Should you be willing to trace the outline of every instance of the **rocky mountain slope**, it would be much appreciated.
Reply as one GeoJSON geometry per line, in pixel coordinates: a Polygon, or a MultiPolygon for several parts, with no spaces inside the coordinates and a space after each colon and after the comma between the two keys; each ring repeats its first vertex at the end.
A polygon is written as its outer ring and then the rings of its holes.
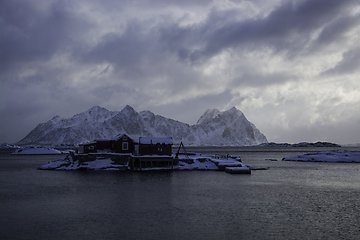
{"type": "Polygon", "coordinates": [[[172,137],[175,144],[179,144],[181,141],[186,145],[211,146],[223,146],[258,145],[256,144],[267,143],[266,137],[250,122],[246,118],[242,112],[234,107],[229,110],[222,112],[216,109],[208,110],[203,114],[195,125],[191,125],[157,115],[149,111],[136,112],[131,106],[128,105],[120,111],[110,111],[101,107],[95,106],[86,111],[67,119],[56,116],[47,122],[40,124],[18,143],[22,145],[29,144],[44,144],[48,145],[75,144],[83,142],[91,141],[95,139],[110,139],[122,133],[126,133],[135,140],[137,141],[139,136],[146,137],[172,137]]]}

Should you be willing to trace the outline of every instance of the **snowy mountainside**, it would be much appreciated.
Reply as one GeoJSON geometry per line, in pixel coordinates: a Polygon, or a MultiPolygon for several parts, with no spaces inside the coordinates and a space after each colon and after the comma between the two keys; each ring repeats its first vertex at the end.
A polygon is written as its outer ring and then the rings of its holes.
{"type": "Polygon", "coordinates": [[[257,142],[266,143],[267,141],[266,137],[255,127],[255,125],[248,121],[243,113],[239,110],[234,107],[227,111],[221,112],[216,109],[206,111],[203,116],[199,120],[200,124],[193,126],[195,133],[196,131],[200,142],[206,142],[206,145],[253,145],[257,142]]]}
{"type": "Polygon", "coordinates": [[[110,111],[101,107],[95,106],[84,112],[77,114],[72,117],[67,119],[56,116],[45,123],[40,124],[18,143],[23,145],[30,144],[44,144],[49,145],[72,144],[91,141],[95,139],[110,139],[122,133],[126,133],[136,141],[141,137],[172,137],[175,144],[179,144],[181,141],[186,145],[230,146],[243,145],[255,145],[263,143],[268,143],[266,137],[250,122],[246,118],[242,112],[234,107],[229,110],[222,112],[216,109],[207,110],[199,119],[196,125],[191,125],[158,115],[148,111],[137,112],[130,106],[128,105],[120,111],[110,111]]]}

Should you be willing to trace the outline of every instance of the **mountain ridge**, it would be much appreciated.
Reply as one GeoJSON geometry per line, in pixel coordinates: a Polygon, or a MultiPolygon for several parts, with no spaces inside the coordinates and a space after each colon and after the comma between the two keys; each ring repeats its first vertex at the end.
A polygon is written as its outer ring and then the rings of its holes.
{"type": "Polygon", "coordinates": [[[113,138],[119,134],[126,133],[135,140],[139,137],[172,137],[175,144],[182,142],[186,145],[203,146],[233,146],[256,145],[268,142],[264,134],[259,131],[254,124],[247,120],[245,116],[241,111],[234,107],[226,111],[222,112],[215,108],[206,110],[196,124],[192,125],[158,115],[147,110],[136,112],[130,105],[126,105],[121,111],[110,111],[99,106],[95,106],[70,118],[62,118],[58,115],[46,122],[38,124],[28,135],[17,143],[23,145],[35,144],[52,145],[59,145],[63,144],[72,145],[76,145],[81,142],[93,141],[95,139],[109,139],[113,138]]]}

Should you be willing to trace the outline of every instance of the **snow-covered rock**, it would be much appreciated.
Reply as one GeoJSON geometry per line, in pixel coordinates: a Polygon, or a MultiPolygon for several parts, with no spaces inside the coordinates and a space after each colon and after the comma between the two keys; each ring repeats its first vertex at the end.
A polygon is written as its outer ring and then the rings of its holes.
{"type": "Polygon", "coordinates": [[[200,159],[195,159],[190,163],[187,161],[179,161],[179,165],[175,166],[174,167],[175,170],[219,170],[219,169],[215,163],[207,159],[199,158],[200,159]]]}
{"type": "Polygon", "coordinates": [[[0,145],[0,149],[4,149],[15,148],[19,148],[21,147],[13,144],[3,143],[1,143],[0,145]]]}
{"type": "Polygon", "coordinates": [[[305,154],[292,157],[288,157],[281,159],[284,161],[293,161],[314,162],[353,162],[360,163],[360,152],[358,151],[335,150],[334,150],[332,151],[325,151],[314,153],[305,154]]]}
{"type": "Polygon", "coordinates": [[[22,148],[18,149],[11,153],[11,154],[18,155],[57,155],[62,154],[62,152],[58,150],[52,148],[34,147],[30,147],[26,148],[22,148]]]}
{"type": "Polygon", "coordinates": [[[201,116],[197,124],[191,125],[158,115],[148,111],[137,112],[130,106],[128,105],[120,111],[112,111],[96,106],[84,112],[67,119],[56,116],[47,122],[40,124],[23,139],[17,144],[38,144],[57,145],[64,144],[75,145],[81,142],[93,141],[95,139],[111,139],[122,133],[126,133],[135,140],[141,137],[172,137],[174,144],[178,144],[182,141],[185,145],[232,146],[254,145],[262,143],[268,143],[266,137],[250,122],[246,118],[242,112],[234,107],[229,110],[222,112],[216,109],[208,110],[201,116]]]}

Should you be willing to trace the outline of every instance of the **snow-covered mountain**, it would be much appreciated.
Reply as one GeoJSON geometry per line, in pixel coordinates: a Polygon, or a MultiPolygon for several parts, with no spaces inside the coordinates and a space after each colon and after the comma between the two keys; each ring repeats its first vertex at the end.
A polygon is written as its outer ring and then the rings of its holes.
{"type": "Polygon", "coordinates": [[[157,115],[149,111],[136,112],[131,106],[128,105],[120,111],[110,111],[99,106],[95,106],[86,111],[67,119],[56,116],[47,122],[40,124],[23,139],[17,144],[44,144],[49,145],[72,144],[91,141],[95,139],[109,139],[113,138],[119,134],[126,133],[136,141],[140,137],[172,137],[175,144],[179,144],[182,141],[185,145],[212,146],[230,146],[255,145],[263,143],[268,143],[266,137],[250,122],[246,118],[242,112],[234,107],[229,110],[222,112],[216,109],[208,110],[203,114],[195,125],[191,125],[157,115]]]}

